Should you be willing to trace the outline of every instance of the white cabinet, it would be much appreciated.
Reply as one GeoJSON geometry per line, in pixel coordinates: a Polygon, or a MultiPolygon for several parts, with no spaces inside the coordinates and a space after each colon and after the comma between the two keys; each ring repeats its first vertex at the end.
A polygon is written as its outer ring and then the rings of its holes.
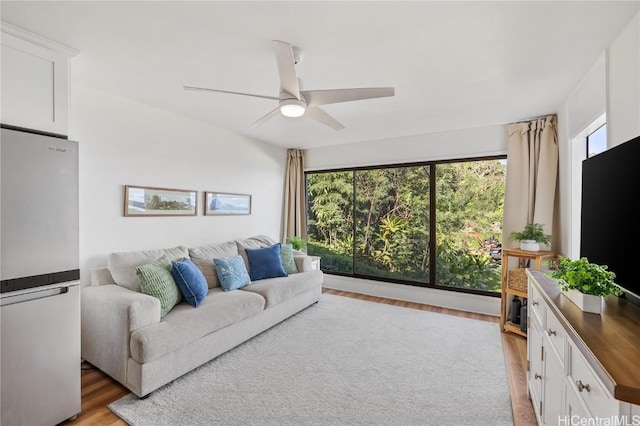
{"type": "Polygon", "coordinates": [[[541,327],[536,321],[530,321],[528,324],[528,381],[529,396],[534,407],[536,407],[535,412],[539,422],[541,423],[540,418],[542,410],[542,401],[543,397],[542,392],[542,381],[544,374],[543,358],[544,358],[541,327]]]}
{"type": "Polygon", "coordinates": [[[543,377],[544,395],[542,417],[545,425],[553,425],[558,424],[558,420],[564,412],[564,380],[563,367],[560,361],[554,352],[550,349],[548,345],[545,345],[544,350],[545,357],[544,364],[544,373],[543,377]]]}
{"type": "Polygon", "coordinates": [[[528,379],[529,393],[539,424],[553,425],[558,423],[558,418],[563,414],[564,400],[564,369],[563,365],[564,349],[559,353],[553,339],[557,339],[558,332],[550,327],[547,315],[547,308],[536,287],[529,285],[528,288],[531,305],[528,321],[528,354],[529,366],[528,379]]]}
{"type": "Polygon", "coordinates": [[[542,425],[596,424],[640,424],[640,375],[637,370],[637,361],[640,357],[640,332],[634,325],[640,317],[640,309],[615,299],[607,301],[602,315],[581,313],[560,291],[555,282],[539,271],[527,270],[530,307],[528,314],[528,363],[527,385],[538,423],[542,425]],[[617,400],[614,395],[620,395],[617,400]]]}
{"type": "Polygon", "coordinates": [[[67,136],[68,116],[68,72],[70,59],[77,51],[47,40],[8,24],[1,22],[1,115],[0,120],[3,124],[67,136]]]}
{"type": "Polygon", "coordinates": [[[640,406],[638,405],[633,405],[631,408],[631,417],[633,420],[637,420],[636,423],[640,423],[640,406]]]}
{"type": "MultiPolygon", "coordinates": [[[[567,379],[568,383],[566,389],[566,408],[565,417],[566,419],[577,418],[579,419],[584,418],[589,418],[590,416],[588,410],[585,406],[583,401],[578,395],[571,382],[567,379]]],[[[565,423],[569,424],[568,422],[565,423]]]]}

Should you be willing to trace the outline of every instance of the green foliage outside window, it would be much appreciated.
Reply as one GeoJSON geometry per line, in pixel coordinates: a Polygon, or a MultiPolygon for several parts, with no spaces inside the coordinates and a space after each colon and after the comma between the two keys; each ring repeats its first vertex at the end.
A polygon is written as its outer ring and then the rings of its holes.
{"type": "Polygon", "coordinates": [[[505,165],[497,160],[488,160],[432,165],[398,167],[351,171],[307,173],[308,202],[308,254],[322,256],[322,268],[327,271],[425,283],[429,281],[429,240],[434,237],[436,244],[436,284],[455,287],[494,291],[500,291],[500,263],[490,256],[486,242],[500,243],[503,206],[505,165]],[[430,237],[430,191],[436,187],[436,235],[430,237]],[[436,186],[430,180],[430,167],[436,167],[436,186]]]}

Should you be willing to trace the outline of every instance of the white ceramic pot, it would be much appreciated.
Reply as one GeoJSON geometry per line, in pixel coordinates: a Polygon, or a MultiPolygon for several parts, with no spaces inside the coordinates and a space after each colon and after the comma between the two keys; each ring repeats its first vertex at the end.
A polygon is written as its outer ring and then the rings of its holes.
{"type": "Polygon", "coordinates": [[[536,252],[540,250],[540,244],[534,240],[522,240],[520,244],[520,246],[522,250],[536,252]]]}
{"type": "Polygon", "coordinates": [[[601,296],[597,296],[585,294],[574,289],[570,289],[562,293],[573,302],[578,308],[584,312],[600,314],[602,310],[602,305],[603,299],[601,296]]]}

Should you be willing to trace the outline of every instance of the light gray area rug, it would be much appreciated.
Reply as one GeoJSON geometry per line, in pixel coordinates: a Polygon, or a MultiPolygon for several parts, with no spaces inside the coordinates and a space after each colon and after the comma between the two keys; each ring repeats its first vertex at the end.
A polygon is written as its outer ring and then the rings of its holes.
{"type": "Polygon", "coordinates": [[[111,410],[130,425],[404,425],[514,425],[500,333],[498,324],[324,294],[318,303],[158,390],[142,401],[132,393],[109,405],[111,410]]]}

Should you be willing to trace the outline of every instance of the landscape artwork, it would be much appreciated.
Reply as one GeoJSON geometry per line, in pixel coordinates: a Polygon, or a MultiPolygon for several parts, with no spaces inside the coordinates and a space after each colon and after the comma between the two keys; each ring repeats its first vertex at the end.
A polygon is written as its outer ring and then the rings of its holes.
{"type": "Polygon", "coordinates": [[[213,192],[205,192],[205,215],[246,215],[251,214],[251,195],[243,194],[237,194],[213,192]]]}
{"type": "Polygon", "coordinates": [[[197,213],[197,191],[177,189],[133,186],[125,185],[124,216],[195,216],[197,213]]]}

